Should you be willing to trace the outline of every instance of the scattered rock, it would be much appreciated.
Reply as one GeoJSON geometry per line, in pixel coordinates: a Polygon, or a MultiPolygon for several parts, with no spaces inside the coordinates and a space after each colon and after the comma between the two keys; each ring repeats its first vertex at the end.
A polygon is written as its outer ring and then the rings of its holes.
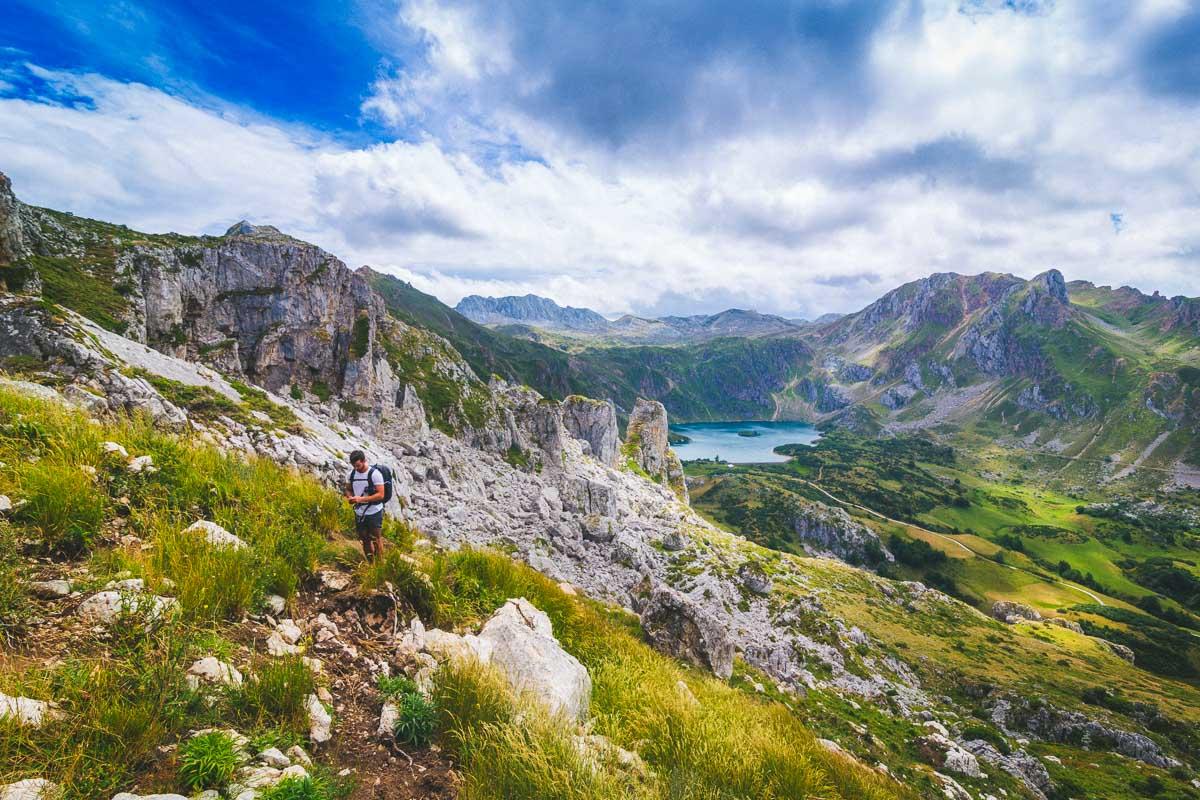
{"type": "Polygon", "coordinates": [[[77,609],[78,616],[103,624],[113,624],[123,616],[129,614],[145,615],[147,621],[155,621],[178,606],[177,601],[172,598],[163,597],[146,594],[135,594],[114,590],[106,590],[98,593],[84,600],[77,609]]]}
{"type": "Polygon", "coordinates": [[[279,622],[275,629],[268,638],[266,644],[268,653],[273,656],[293,655],[299,653],[300,649],[296,644],[303,635],[303,631],[290,619],[284,619],[279,622]]]}
{"type": "Polygon", "coordinates": [[[58,794],[59,788],[56,784],[48,780],[39,778],[33,778],[15,782],[0,787],[0,800],[50,800],[58,794]]]}
{"type": "Polygon", "coordinates": [[[1135,659],[1135,655],[1133,650],[1127,646],[1098,637],[1095,637],[1101,642],[1113,653],[1130,664],[1134,664],[1135,659]]]}
{"type": "Polygon", "coordinates": [[[573,740],[576,748],[583,757],[594,762],[597,767],[604,765],[613,765],[640,778],[645,778],[650,775],[650,771],[642,759],[637,753],[622,748],[603,735],[592,734],[590,735],[574,735],[573,740]]]}
{"type": "Polygon", "coordinates": [[[240,686],[243,682],[243,676],[237,669],[213,656],[209,656],[198,660],[192,664],[187,673],[187,681],[192,690],[197,690],[202,684],[232,686],[240,686]]]}
{"type": "MultiPolygon", "coordinates": [[[[931,766],[973,778],[981,778],[982,774],[975,755],[964,749],[941,733],[935,732],[926,736],[918,738],[914,743],[920,758],[931,766]]],[[[937,723],[926,723],[926,726],[937,723]]]]}
{"type": "Polygon", "coordinates": [[[70,595],[72,590],[70,582],[62,579],[54,579],[52,580],[32,582],[29,586],[31,593],[36,597],[40,599],[47,600],[59,599],[70,595]]]}
{"type": "Polygon", "coordinates": [[[1010,601],[998,601],[993,604],[991,613],[994,618],[1012,625],[1021,620],[1039,621],[1043,618],[1038,611],[1027,605],[1010,601]]]}
{"type": "Polygon", "coordinates": [[[0,513],[6,514],[12,510],[13,504],[10,498],[6,495],[0,494],[0,513]]]}
{"type": "Polygon", "coordinates": [[[399,708],[389,700],[384,702],[381,710],[380,719],[377,729],[377,734],[381,739],[388,740],[394,738],[396,724],[399,719],[399,708]]]}
{"type": "Polygon", "coordinates": [[[151,473],[156,471],[153,465],[153,458],[147,454],[130,459],[127,465],[128,472],[136,474],[143,473],[151,473]]]}
{"type": "Polygon", "coordinates": [[[1021,781],[1036,800],[1045,800],[1052,791],[1053,787],[1049,774],[1044,765],[1035,758],[1022,750],[1016,750],[1008,754],[1003,754],[988,742],[981,740],[963,742],[963,748],[972,753],[979,759],[996,766],[1021,781]]]}
{"type": "Polygon", "coordinates": [[[182,795],[170,793],[139,795],[127,792],[123,792],[115,795],[111,800],[188,800],[188,798],[182,795]]]}
{"type": "Polygon", "coordinates": [[[298,745],[294,745],[288,749],[286,755],[294,762],[306,766],[312,766],[312,759],[304,749],[298,745]]]}
{"type": "Polygon", "coordinates": [[[1085,633],[1079,623],[1062,617],[1052,617],[1043,620],[1048,624],[1064,628],[1080,634],[1085,633]]]}
{"type": "Polygon", "coordinates": [[[0,692],[0,719],[14,719],[18,725],[36,728],[41,726],[49,716],[49,704],[44,701],[23,697],[14,697],[0,692]]]}
{"type": "Polygon", "coordinates": [[[292,762],[290,758],[276,748],[269,748],[258,754],[258,760],[270,767],[282,770],[290,766],[292,762]]]}
{"type": "Polygon", "coordinates": [[[552,713],[561,713],[569,718],[582,721],[587,717],[591,698],[591,680],[586,668],[573,656],[566,652],[555,638],[549,617],[524,599],[509,599],[480,630],[479,640],[491,650],[490,662],[504,674],[515,691],[530,694],[546,705],[552,713]]]}
{"type": "Polygon", "coordinates": [[[271,594],[265,597],[263,601],[265,609],[274,615],[278,615],[284,612],[286,605],[286,599],[280,596],[271,594]]]}
{"type": "Polygon", "coordinates": [[[209,544],[219,548],[227,548],[237,550],[247,547],[247,543],[221,526],[206,520],[198,520],[183,531],[187,534],[201,534],[209,544]]]}
{"type": "Polygon", "coordinates": [[[769,595],[772,588],[772,581],[761,566],[754,562],[748,562],[739,567],[739,575],[745,588],[752,593],[760,595],[769,595]]]}
{"type": "Polygon", "coordinates": [[[128,461],[129,455],[126,449],[121,444],[110,441],[102,442],[102,448],[105,453],[116,456],[125,461],[128,461]]]}
{"type": "Polygon", "coordinates": [[[973,800],[972,795],[956,781],[952,778],[936,771],[934,774],[940,784],[943,795],[948,800],[973,800]]]}
{"type": "Polygon", "coordinates": [[[351,584],[351,576],[345,573],[334,570],[321,570],[317,574],[323,589],[332,592],[337,592],[345,590],[351,584]]]}
{"type": "Polygon", "coordinates": [[[306,707],[310,723],[309,736],[311,741],[319,744],[327,741],[331,738],[332,718],[316,694],[307,696],[306,707]]]}

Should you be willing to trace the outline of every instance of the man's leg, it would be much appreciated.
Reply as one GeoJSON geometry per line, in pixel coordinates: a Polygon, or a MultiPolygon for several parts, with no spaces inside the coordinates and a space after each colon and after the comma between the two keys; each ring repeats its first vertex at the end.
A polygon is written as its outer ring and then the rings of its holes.
{"type": "Polygon", "coordinates": [[[374,556],[377,558],[382,557],[383,544],[382,541],[382,527],[375,527],[374,532],[373,544],[374,556]]]}
{"type": "Polygon", "coordinates": [[[369,533],[371,537],[372,559],[382,556],[382,530],[383,514],[381,510],[375,517],[374,523],[369,533]]]}
{"type": "Polygon", "coordinates": [[[362,521],[356,519],[356,535],[359,540],[364,556],[368,561],[372,559],[371,529],[363,525],[362,521]]]}

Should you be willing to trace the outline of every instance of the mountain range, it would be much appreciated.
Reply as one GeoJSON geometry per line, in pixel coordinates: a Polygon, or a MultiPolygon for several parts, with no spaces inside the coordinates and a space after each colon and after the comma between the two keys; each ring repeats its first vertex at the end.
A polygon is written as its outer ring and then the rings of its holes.
{"type": "MultiPolygon", "coordinates": [[[[623,322],[533,297],[450,306],[379,270],[350,267],[330,253],[269,226],[240,221],[220,236],[150,234],[20,202],[0,175],[0,444],[1,534],[24,544],[0,552],[0,571],[19,549],[40,579],[66,576],[93,591],[178,591],[186,608],[197,588],[171,526],[184,517],[217,516],[254,544],[230,556],[228,577],[265,575],[245,596],[257,602],[286,575],[292,609],[339,663],[336,702],[357,685],[385,687],[392,669],[425,677],[437,646],[474,648],[476,634],[462,635],[512,596],[547,603],[563,646],[595,672],[595,708],[619,701],[644,711],[640,688],[669,674],[657,704],[711,727],[701,740],[662,745],[672,727],[601,716],[623,765],[650,763],[635,785],[677,786],[671,765],[741,733],[728,714],[766,708],[793,748],[795,719],[822,742],[810,760],[849,771],[829,797],[1065,797],[1188,796],[1200,717],[1196,486],[1200,485],[1200,302],[1069,281],[1053,268],[1035,276],[936,274],[901,286],[854,314],[803,324],[746,311],[637,321],[676,338],[651,344],[610,333],[623,322]],[[272,485],[304,474],[334,487],[345,479],[349,451],[396,466],[393,547],[419,548],[370,590],[373,565],[347,570],[344,551],[315,572],[326,529],[293,571],[292,528],[340,525],[336,497],[315,483],[272,485]],[[826,433],[814,447],[787,447],[788,463],[739,467],[714,461],[682,463],[669,445],[668,421],[763,419],[812,421],[826,433]],[[642,655],[616,657],[580,633],[575,593],[680,673],[642,655]],[[269,500],[287,508],[286,526],[279,527],[232,478],[272,482],[269,500]],[[69,414],[105,419],[126,441],[108,441],[69,414]],[[512,577],[510,557],[550,578],[512,577]],[[698,699],[688,687],[710,673],[720,679],[698,699]],[[457,627],[425,638],[425,626],[446,620],[457,627]],[[95,546],[88,568],[73,559],[95,546]]],[[[739,753],[721,744],[722,771],[753,756],[755,780],[778,780],[777,738],[765,735],[739,753]]],[[[219,647],[248,649],[290,630],[275,610],[219,647]]],[[[69,588],[45,614],[72,632],[79,611],[69,588]]],[[[601,745],[572,722],[560,752],[601,745]]],[[[3,686],[65,692],[74,684],[32,679],[3,686]]],[[[334,724],[366,730],[351,710],[334,724]]],[[[229,613],[239,620],[254,606],[249,599],[229,613]]]]}
{"type": "Polygon", "coordinates": [[[522,327],[534,328],[592,341],[634,344],[673,344],[696,343],[722,337],[753,337],[798,331],[806,324],[749,310],[731,309],[710,315],[670,316],[649,318],[626,314],[612,321],[590,309],[558,306],[553,300],[530,294],[523,297],[510,296],[497,298],[474,295],[464,297],[454,309],[479,324],[495,327],[520,335],[522,327]]]}

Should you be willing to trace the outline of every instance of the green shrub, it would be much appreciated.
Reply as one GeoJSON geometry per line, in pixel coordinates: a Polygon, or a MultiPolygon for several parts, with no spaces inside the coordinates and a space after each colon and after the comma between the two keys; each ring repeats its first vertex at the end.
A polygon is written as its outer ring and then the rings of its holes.
{"type": "Polygon", "coordinates": [[[394,732],[398,741],[418,747],[427,747],[432,740],[437,726],[437,711],[435,705],[415,690],[402,693],[395,700],[399,712],[394,732]]]}
{"type": "Polygon", "coordinates": [[[221,789],[231,781],[240,762],[238,750],[231,737],[222,732],[212,732],[194,737],[181,746],[179,752],[179,775],[184,788],[191,792],[209,789],[221,789]]]}
{"type": "Polygon", "coordinates": [[[96,540],[105,518],[109,502],[107,494],[90,481],[76,466],[47,458],[34,465],[24,465],[20,477],[22,497],[27,501],[17,512],[16,519],[30,526],[43,543],[48,552],[71,557],[77,556],[88,550],[96,540]]]}
{"type": "Polygon", "coordinates": [[[422,695],[413,681],[404,675],[396,676],[380,676],[377,683],[380,693],[396,704],[399,712],[394,731],[395,737],[401,742],[420,747],[426,747],[432,740],[438,724],[437,706],[422,695]]]}
{"type": "Polygon", "coordinates": [[[416,692],[417,688],[413,680],[402,674],[401,675],[389,676],[380,675],[377,682],[377,688],[382,695],[387,698],[395,698],[407,693],[416,692]]]}
{"type": "Polygon", "coordinates": [[[364,588],[372,590],[383,590],[389,583],[398,597],[402,599],[424,620],[429,620],[434,617],[436,603],[434,586],[429,577],[412,562],[412,558],[396,549],[388,549],[382,557],[372,562],[364,562],[360,567],[360,582],[364,588]]]}
{"type": "Polygon", "coordinates": [[[338,794],[333,785],[323,777],[317,776],[310,776],[301,778],[289,778],[265,789],[259,794],[259,800],[333,800],[338,794]]]}
{"type": "Polygon", "coordinates": [[[251,726],[268,727],[273,725],[292,730],[306,730],[308,721],[306,703],[308,696],[315,691],[315,682],[309,669],[298,656],[289,656],[261,663],[244,683],[230,691],[230,702],[238,718],[251,726]]]}

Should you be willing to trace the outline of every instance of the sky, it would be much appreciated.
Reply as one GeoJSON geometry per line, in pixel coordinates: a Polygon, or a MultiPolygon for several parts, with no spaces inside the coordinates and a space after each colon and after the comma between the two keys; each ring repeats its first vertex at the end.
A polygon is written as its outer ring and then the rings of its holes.
{"type": "Polygon", "coordinates": [[[210,2],[67,0],[0,0],[0,164],[21,200],[147,230],[218,234],[243,217],[316,243],[354,267],[366,264],[404,279],[452,304],[467,294],[541,294],[567,305],[647,315],[707,313],[734,306],[804,318],[858,309],[899,284],[936,272],[1002,271],[1029,277],[1054,266],[1070,278],[1189,296],[1200,292],[1200,4],[1183,0],[1072,2],[1065,0],[860,0],[701,2],[673,0],[409,0],[210,2]]]}

